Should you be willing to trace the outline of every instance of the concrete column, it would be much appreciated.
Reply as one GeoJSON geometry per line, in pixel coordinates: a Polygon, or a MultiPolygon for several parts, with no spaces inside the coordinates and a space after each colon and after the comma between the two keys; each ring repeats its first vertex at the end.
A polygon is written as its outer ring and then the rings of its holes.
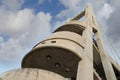
{"type": "Polygon", "coordinates": [[[99,52],[103,66],[107,80],[117,80],[112,66],[110,62],[107,58],[106,56],[107,54],[103,46],[103,44],[100,33],[97,32],[95,35],[97,39],[97,41],[96,41],[99,48],[99,50],[100,54],[99,52]]]}
{"type": "Polygon", "coordinates": [[[92,62],[93,60],[93,48],[92,44],[93,46],[92,33],[92,29],[87,22],[87,26],[83,33],[83,37],[85,38],[85,44],[84,53],[83,54],[87,56],[92,62]]]}
{"type": "Polygon", "coordinates": [[[84,52],[82,53],[84,56],[80,62],[79,61],[78,67],[77,76],[77,80],[93,80],[93,54],[92,39],[92,29],[87,23],[87,26],[83,33],[83,37],[85,38],[85,45],[84,52]]]}
{"type": "Polygon", "coordinates": [[[77,80],[93,80],[93,66],[91,64],[93,63],[88,59],[86,58],[85,60],[85,58],[79,62],[78,67],[77,76],[77,80]]]}

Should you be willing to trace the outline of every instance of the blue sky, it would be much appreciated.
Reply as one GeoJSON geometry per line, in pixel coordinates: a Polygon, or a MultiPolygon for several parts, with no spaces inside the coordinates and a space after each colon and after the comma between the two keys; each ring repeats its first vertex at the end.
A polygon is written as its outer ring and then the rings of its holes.
{"type": "Polygon", "coordinates": [[[120,1],[118,0],[0,0],[0,73],[2,73],[6,71],[11,69],[20,68],[21,66],[21,61],[24,55],[31,50],[32,47],[37,43],[42,40],[46,37],[50,35],[55,28],[58,27],[63,24],[66,20],[71,18],[73,17],[81,11],[84,9],[87,4],[87,3],[91,3],[91,6],[92,4],[96,16],[101,26],[103,26],[103,30],[104,29],[106,34],[108,37],[115,48],[119,55],[120,49],[119,51],[120,43],[120,37],[118,37],[120,34],[120,20],[119,16],[120,12],[120,4],[119,6],[120,1]]]}

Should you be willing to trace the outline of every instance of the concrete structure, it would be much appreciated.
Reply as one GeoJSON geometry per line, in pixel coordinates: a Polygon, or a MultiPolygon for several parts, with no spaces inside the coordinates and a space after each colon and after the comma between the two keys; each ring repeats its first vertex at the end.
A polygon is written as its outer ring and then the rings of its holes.
{"type": "MultiPolygon", "coordinates": [[[[94,14],[90,5],[88,5],[85,9],[85,10],[75,17],[54,31],[50,36],[33,47],[33,48],[23,59],[22,64],[22,68],[20,72],[17,72],[16,70],[12,72],[9,72],[10,76],[13,76],[8,80],[18,80],[17,78],[21,78],[20,80],[25,80],[27,75],[28,79],[35,80],[45,80],[43,79],[52,80],[63,80],[67,79],[76,80],[120,80],[120,66],[118,65],[109,57],[104,48],[100,32],[99,26],[95,18],[94,14]],[[12,73],[19,73],[19,74],[23,76],[21,77],[17,74],[17,75],[12,73]],[[38,78],[31,78],[29,77],[34,77],[36,76],[38,78]],[[85,19],[84,21],[82,17],[85,17],[85,19]],[[31,74],[28,74],[26,73],[31,72],[31,74]],[[37,68],[35,69],[29,69],[31,68],[37,68]],[[38,75],[38,71],[40,72],[38,75]],[[12,77],[17,77],[15,78],[12,77]],[[39,78],[38,76],[39,74],[39,78]]],[[[5,76],[1,77],[2,80],[7,80],[8,78],[7,73],[5,76]]]]}
{"type": "Polygon", "coordinates": [[[59,75],[49,71],[38,69],[31,68],[27,69],[29,68],[23,68],[25,69],[20,69],[12,70],[3,74],[4,75],[0,76],[1,77],[0,80],[65,80],[65,78],[59,75]]]}

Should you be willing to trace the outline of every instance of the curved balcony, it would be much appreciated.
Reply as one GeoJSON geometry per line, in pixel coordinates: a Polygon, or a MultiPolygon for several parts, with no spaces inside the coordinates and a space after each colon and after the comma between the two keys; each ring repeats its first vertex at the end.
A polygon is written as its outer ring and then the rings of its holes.
{"type": "Polygon", "coordinates": [[[22,69],[17,69],[6,72],[4,74],[0,75],[0,80],[65,80],[65,78],[55,73],[49,71],[38,69],[29,68],[26,68],[22,69]]]}
{"type": "Polygon", "coordinates": [[[41,42],[34,47],[24,58],[22,62],[22,67],[25,68],[36,68],[48,70],[59,74],[63,76],[68,78],[75,77],[76,77],[77,71],[77,67],[78,63],[81,59],[83,57],[82,52],[83,54],[84,45],[83,43],[84,39],[79,35],[75,33],[66,31],[62,31],[64,32],[57,32],[53,34],[46,39],[41,42]]]}
{"type": "Polygon", "coordinates": [[[55,34],[55,32],[64,31],[68,31],[76,33],[80,35],[82,35],[83,30],[85,29],[86,23],[85,22],[75,21],[70,21],[68,22],[64,25],[63,25],[54,31],[55,34]]]}

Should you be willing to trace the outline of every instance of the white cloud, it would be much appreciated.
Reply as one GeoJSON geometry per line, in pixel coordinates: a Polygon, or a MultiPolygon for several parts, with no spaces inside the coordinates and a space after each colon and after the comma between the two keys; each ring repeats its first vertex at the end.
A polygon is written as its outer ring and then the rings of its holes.
{"type": "Polygon", "coordinates": [[[9,32],[10,35],[11,33],[11,37],[10,40],[9,38],[7,42],[3,42],[3,38],[1,36],[0,41],[0,60],[5,61],[9,61],[7,62],[14,60],[16,60],[19,56],[21,52],[25,50],[25,48],[27,48],[31,46],[31,44],[37,41],[38,41],[39,37],[46,33],[50,32],[50,24],[51,18],[50,14],[46,14],[42,12],[40,12],[37,14],[36,15],[31,12],[28,10],[22,10],[24,11],[19,11],[17,15],[13,15],[12,19],[13,21],[13,22],[9,20],[9,18],[12,18],[8,16],[8,22],[6,19],[6,24],[10,24],[5,27],[8,27],[3,29],[3,27],[1,24],[0,30],[4,30],[2,32],[5,36],[5,34],[8,35],[7,31],[8,32],[9,32]],[[26,12],[27,11],[29,12],[26,12]],[[22,12],[24,13],[21,13],[22,12]]]}
{"type": "Polygon", "coordinates": [[[21,34],[21,33],[26,31],[29,27],[33,18],[34,18],[34,13],[33,15],[32,10],[28,9],[26,9],[16,12],[0,11],[0,18],[1,16],[0,21],[0,25],[1,23],[0,27],[0,31],[1,33],[0,34],[14,35],[17,34],[15,35],[20,34],[21,34]]]}
{"type": "Polygon", "coordinates": [[[111,13],[113,13],[114,9],[110,4],[106,3],[104,3],[103,8],[102,6],[101,10],[98,11],[98,16],[99,16],[104,19],[106,20],[107,19],[110,17],[111,13]]]}
{"type": "Polygon", "coordinates": [[[110,4],[116,7],[116,8],[119,7],[120,7],[120,0],[114,0],[116,1],[112,0],[111,0],[110,4]]]}
{"type": "Polygon", "coordinates": [[[108,0],[90,0],[90,2],[95,10],[95,11],[99,11],[99,10],[104,4],[105,2],[106,4],[108,0]]]}
{"type": "Polygon", "coordinates": [[[44,35],[48,33],[49,33],[51,28],[50,27],[51,15],[48,13],[41,12],[35,13],[34,13],[32,9],[24,9],[16,11],[10,10],[9,8],[9,10],[5,8],[4,9],[1,5],[0,10],[0,35],[2,35],[9,36],[8,40],[5,40],[4,42],[5,37],[4,36],[0,36],[0,63],[1,61],[8,64],[9,63],[10,63],[14,62],[18,60],[21,54],[23,54],[22,52],[28,48],[32,48],[34,44],[40,40],[41,37],[42,39],[42,35],[44,35]]]}
{"type": "Polygon", "coordinates": [[[63,0],[59,0],[60,4],[61,4],[66,7],[66,9],[61,11],[59,11],[61,12],[56,15],[56,18],[60,19],[65,18],[67,18],[74,15],[75,13],[76,15],[76,12],[80,11],[82,2],[84,1],[82,0],[68,0],[70,1],[63,0]]]}
{"type": "Polygon", "coordinates": [[[15,11],[21,8],[22,3],[23,5],[24,0],[2,0],[0,1],[1,3],[1,7],[7,9],[8,10],[15,11]]]}
{"type": "Polygon", "coordinates": [[[4,42],[0,44],[0,53],[1,57],[0,55],[0,61],[8,61],[9,62],[10,61],[17,60],[17,58],[18,58],[20,54],[19,53],[21,52],[22,48],[18,42],[18,40],[12,39],[13,38],[10,39],[6,42],[4,44],[4,42]]]}
{"type": "Polygon", "coordinates": [[[71,15],[72,16],[72,14],[75,12],[72,10],[70,9],[63,10],[59,14],[56,15],[56,18],[58,18],[58,19],[66,18],[69,17],[71,15]],[[73,12],[72,11],[73,11],[73,12]],[[71,12],[72,12],[72,13],[71,12]]]}
{"type": "MultiPolygon", "coordinates": [[[[21,10],[17,12],[8,12],[0,11],[0,18],[1,16],[0,21],[0,25],[1,23],[0,28],[0,34],[5,34],[11,36],[20,35],[25,32],[30,32],[32,29],[32,31],[36,29],[38,31],[37,27],[38,28],[42,28],[38,26],[42,26],[44,24],[46,26],[43,26],[45,28],[49,26],[49,24],[45,22],[50,22],[51,17],[50,14],[45,14],[44,12],[40,12],[36,14],[35,15],[31,9],[24,9],[22,10],[21,10]]],[[[45,31],[40,29],[39,29],[39,31],[45,31]]],[[[49,28],[48,29],[49,31],[49,28]]]]}
{"type": "Polygon", "coordinates": [[[68,0],[70,1],[63,0],[59,0],[61,4],[65,6],[67,8],[73,8],[73,9],[81,5],[82,4],[81,1],[83,0],[68,0]]]}

